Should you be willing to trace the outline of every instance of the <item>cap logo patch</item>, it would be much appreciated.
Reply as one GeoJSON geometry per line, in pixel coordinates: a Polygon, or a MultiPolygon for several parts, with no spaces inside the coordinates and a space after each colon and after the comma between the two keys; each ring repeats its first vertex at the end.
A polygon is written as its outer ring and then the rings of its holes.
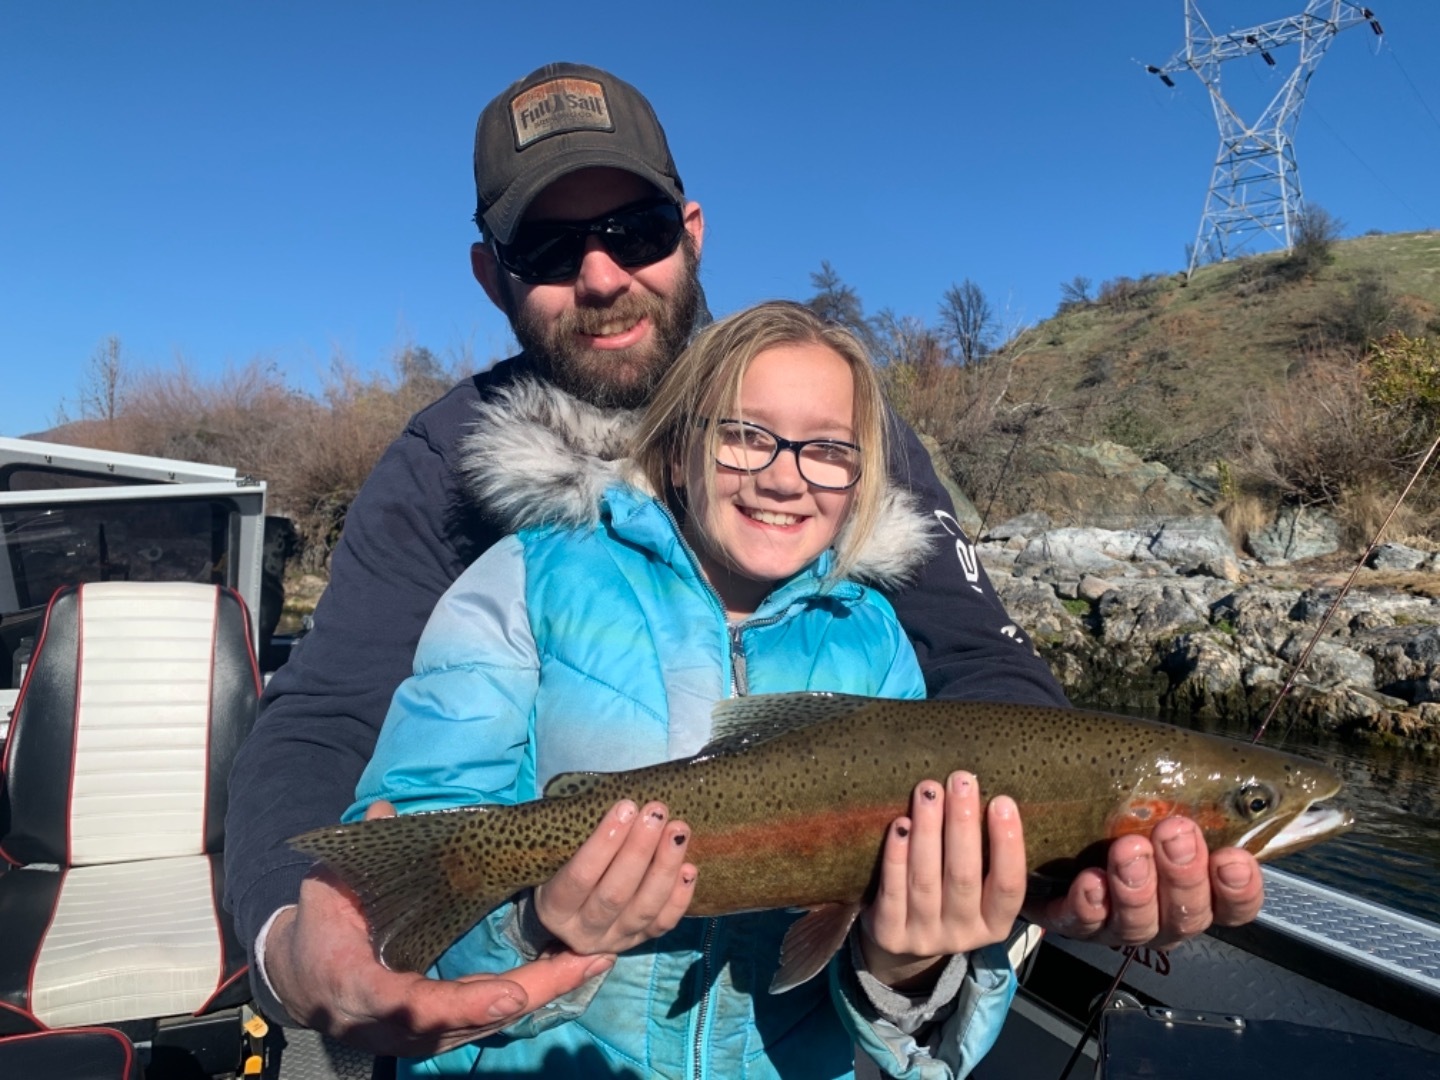
{"type": "Polygon", "coordinates": [[[549,136],[577,130],[614,131],[614,125],[603,86],[597,81],[575,78],[558,78],[532,86],[515,97],[510,102],[511,117],[518,151],[539,140],[549,136]]]}

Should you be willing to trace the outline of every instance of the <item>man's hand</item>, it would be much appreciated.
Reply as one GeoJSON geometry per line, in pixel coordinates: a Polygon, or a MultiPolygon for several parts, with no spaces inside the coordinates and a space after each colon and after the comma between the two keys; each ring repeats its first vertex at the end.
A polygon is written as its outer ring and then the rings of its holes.
{"type": "Polygon", "coordinates": [[[358,902],[350,891],[325,869],[317,869],[302,883],[298,906],[278,915],[266,939],[265,972],[278,997],[295,1020],[366,1051],[387,1056],[425,1057],[500,1031],[526,1013],[575,988],[614,965],[614,956],[581,956],[563,950],[502,975],[478,975],[452,982],[429,979],[420,974],[393,972],[378,961],[358,902]]]}
{"type": "Polygon", "coordinates": [[[1263,903],[1263,878],[1254,856],[1234,847],[1208,854],[1200,829],[1188,818],[1176,817],[1160,822],[1149,839],[1127,836],[1111,843],[1106,871],[1087,869],[1079,874],[1066,895],[1026,911],[1030,919],[1063,936],[1113,945],[1150,945],[1165,949],[1202,932],[1213,923],[1232,927],[1254,920],[1263,903]]]}
{"type": "Polygon", "coordinates": [[[974,775],[958,771],[950,776],[945,787],[932,780],[922,781],[913,791],[910,817],[895,820],[886,837],[876,898],[861,916],[861,947],[869,972],[886,985],[909,991],[925,989],[950,956],[1007,939],[1024,899],[1026,882],[1024,843],[1018,809],[1011,798],[999,795],[983,811],[974,775]],[[989,873],[984,870],[983,814],[989,845],[989,873]]]}
{"type": "Polygon", "coordinates": [[[619,953],[674,929],[693,897],[697,870],[684,860],[690,831],[683,822],[669,821],[666,806],[655,801],[640,808],[627,799],[613,806],[597,828],[554,878],[535,889],[535,913],[547,930],[577,953],[619,953]]]}

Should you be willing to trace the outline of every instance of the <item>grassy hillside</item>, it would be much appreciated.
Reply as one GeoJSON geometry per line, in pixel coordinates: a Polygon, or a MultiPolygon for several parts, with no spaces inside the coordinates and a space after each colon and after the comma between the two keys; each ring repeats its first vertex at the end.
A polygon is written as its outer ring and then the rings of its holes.
{"type": "Polygon", "coordinates": [[[994,484],[1002,469],[1023,476],[1025,450],[1053,442],[1114,441],[1179,471],[1194,472],[1237,460],[1264,422],[1263,413],[1285,403],[1308,373],[1355,369],[1369,344],[1392,331],[1434,338],[1440,330],[1440,232],[1375,235],[1334,242],[1325,257],[1309,259],[1277,253],[1203,267],[1187,282],[1181,273],[1111,281],[1022,334],[979,367],[995,370],[957,375],[972,396],[989,387],[994,404],[985,423],[939,436],[960,482],[981,501],[992,487],[1004,495],[1007,484],[994,484]]]}
{"type": "Polygon", "coordinates": [[[1061,312],[1018,337],[999,356],[1015,361],[1008,397],[1012,405],[1036,402],[1079,438],[1108,438],[1180,468],[1223,455],[1228,441],[1260,397],[1280,389],[1301,365],[1358,345],[1390,328],[1422,333],[1440,314],[1440,232],[1368,236],[1334,243],[1332,262],[1301,273],[1288,272],[1284,254],[1271,254],[1200,268],[1188,283],[1178,274],[1105,284],[1097,300],[1061,312]]]}

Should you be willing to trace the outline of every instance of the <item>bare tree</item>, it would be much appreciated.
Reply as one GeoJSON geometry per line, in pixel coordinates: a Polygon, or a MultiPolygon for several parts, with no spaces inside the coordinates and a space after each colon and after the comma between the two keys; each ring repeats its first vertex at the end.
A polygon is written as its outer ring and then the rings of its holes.
{"type": "Polygon", "coordinates": [[[81,418],[88,420],[102,420],[112,425],[120,411],[129,379],[122,360],[120,338],[111,334],[90,357],[80,388],[79,403],[81,418]]]}
{"type": "Polygon", "coordinates": [[[945,361],[945,349],[936,332],[928,327],[917,317],[910,315],[900,316],[887,307],[873,318],[873,331],[875,339],[875,359],[883,366],[909,366],[926,371],[940,367],[945,361]]]}
{"type": "Polygon", "coordinates": [[[810,276],[815,293],[806,303],[820,317],[850,330],[855,333],[868,348],[874,348],[876,344],[875,335],[863,312],[863,305],[857,291],[843,281],[838,273],[826,259],[818,272],[812,272],[810,276]]]}
{"type": "Polygon", "coordinates": [[[1059,308],[1061,312],[1087,306],[1092,302],[1091,291],[1092,281],[1088,277],[1077,275],[1069,282],[1061,283],[1061,302],[1059,308]]]}
{"type": "Polygon", "coordinates": [[[957,357],[964,364],[973,364],[991,352],[995,330],[995,315],[990,303],[979,286],[967,277],[963,282],[948,289],[940,305],[941,333],[944,339],[951,343],[957,357]]]}

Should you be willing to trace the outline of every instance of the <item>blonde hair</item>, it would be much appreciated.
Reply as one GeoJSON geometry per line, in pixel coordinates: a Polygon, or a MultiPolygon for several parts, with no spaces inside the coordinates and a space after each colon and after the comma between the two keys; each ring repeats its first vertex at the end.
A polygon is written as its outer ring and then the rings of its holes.
{"type": "MultiPolygon", "coordinates": [[[[670,471],[673,463],[688,461],[702,447],[705,461],[714,461],[717,448],[717,426],[696,421],[738,414],[742,380],[751,363],[760,353],[779,346],[812,344],[826,347],[845,360],[851,371],[854,391],[853,435],[861,450],[861,475],[854,488],[845,523],[835,541],[834,577],[843,577],[854,564],[874,530],[885,497],[887,452],[886,409],[878,376],[863,343],[849,330],[824,320],[806,306],[791,301],[769,301],[718,320],[697,334],[666,374],[642,418],[632,448],[632,457],[654,491],[671,494],[670,471]]],[[[704,474],[710,506],[716,501],[714,468],[704,474]]]]}

